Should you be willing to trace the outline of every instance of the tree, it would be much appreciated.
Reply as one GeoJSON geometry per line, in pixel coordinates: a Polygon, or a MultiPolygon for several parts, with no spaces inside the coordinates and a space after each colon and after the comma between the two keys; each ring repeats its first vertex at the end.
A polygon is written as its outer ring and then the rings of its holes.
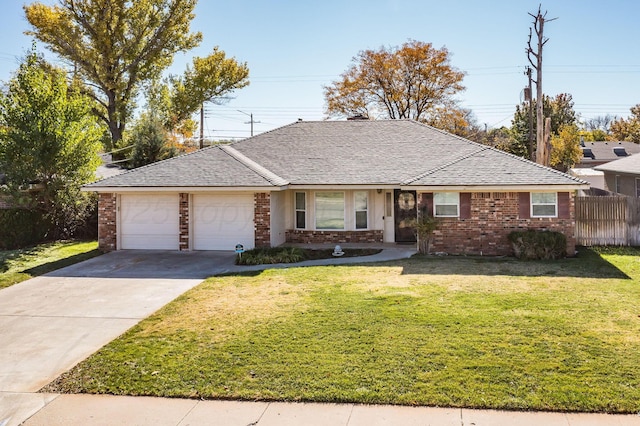
{"type": "MultiPolygon", "coordinates": [[[[567,93],[557,94],[553,99],[547,96],[543,96],[543,116],[551,118],[551,136],[556,135],[562,126],[573,125],[577,123],[577,116],[573,108],[572,95],[567,93]]],[[[514,144],[514,150],[509,152],[525,157],[528,157],[528,142],[529,128],[528,101],[517,106],[512,121],[512,134],[515,139],[514,144]]],[[[537,125],[537,117],[533,116],[533,123],[534,129],[537,125]]]]}
{"type": "Polygon", "coordinates": [[[630,109],[632,115],[627,119],[621,118],[612,122],[610,127],[611,133],[611,137],[613,140],[624,141],[629,141],[637,143],[640,143],[640,103],[630,109]]]}
{"type": "Polygon", "coordinates": [[[204,102],[213,100],[228,95],[234,91],[248,85],[249,70],[246,63],[238,63],[235,58],[226,58],[225,52],[216,47],[209,56],[202,58],[196,56],[193,60],[193,66],[187,68],[183,76],[170,78],[170,122],[167,127],[171,128],[191,117],[193,113],[199,110],[204,102]]]}
{"type": "Polygon", "coordinates": [[[160,120],[150,114],[144,114],[136,124],[128,137],[129,141],[133,144],[133,150],[131,162],[131,167],[139,167],[175,156],[177,153],[176,149],[171,144],[166,130],[160,120]]]}
{"type": "Polygon", "coordinates": [[[341,79],[323,88],[327,105],[326,112],[329,116],[347,116],[363,115],[371,118],[412,119],[423,122],[434,122],[451,121],[442,117],[444,112],[457,110],[457,106],[454,96],[464,89],[462,82],[464,75],[450,64],[450,54],[446,48],[436,49],[431,44],[412,40],[399,47],[361,51],[352,61],[351,67],[341,75],[341,79]]]}
{"type": "Polygon", "coordinates": [[[537,92],[536,99],[536,138],[537,142],[536,159],[537,163],[544,163],[546,144],[544,137],[544,127],[542,75],[543,52],[543,48],[549,39],[544,37],[544,26],[545,22],[550,22],[558,18],[546,19],[547,13],[541,14],[541,4],[536,15],[529,13],[533,20],[533,29],[530,27],[529,37],[526,51],[528,60],[536,71],[536,88],[537,92]],[[534,50],[531,43],[533,30],[535,31],[537,39],[537,49],[534,50]]]}
{"type": "Polygon", "coordinates": [[[550,165],[555,168],[563,172],[567,172],[572,167],[579,162],[583,155],[580,146],[580,133],[576,124],[564,125],[559,129],[558,133],[551,138],[551,152],[550,165]]]}
{"type": "Polygon", "coordinates": [[[597,116],[586,120],[584,124],[585,129],[592,132],[598,130],[602,131],[606,134],[610,134],[611,124],[616,120],[616,116],[608,114],[602,116],[597,116]]]}
{"type": "Polygon", "coordinates": [[[194,16],[193,11],[197,0],[59,0],[57,5],[49,6],[37,2],[24,7],[26,18],[34,29],[28,33],[45,43],[50,49],[72,65],[78,76],[82,78],[91,89],[90,93],[101,106],[93,111],[108,125],[111,135],[112,147],[120,140],[135,106],[135,98],[142,83],[158,77],[171,64],[175,54],[196,47],[201,40],[201,33],[190,33],[190,23],[194,16]]]}
{"type": "Polygon", "coordinates": [[[92,101],[69,85],[63,70],[54,68],[39,58],[33,50],[27,57],[9,83],[7,91],[0,94],[0,167],[6,174],[6,185],[4,192],[11,196],[15,205],[40,212],[53,224],[54,238],[70,236],[85,217],[89,207],[90,196],[80,191],[81,185],[93,181],[96,168],[100,162],[98,155],[102,131],[91,111],[92,101]]]}

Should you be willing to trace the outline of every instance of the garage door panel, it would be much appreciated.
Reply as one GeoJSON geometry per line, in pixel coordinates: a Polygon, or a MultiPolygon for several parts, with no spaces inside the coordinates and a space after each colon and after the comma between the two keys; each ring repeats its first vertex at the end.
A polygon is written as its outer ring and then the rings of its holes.
{"type": "Polygon", "coordinates": [[[195,195],[193,200],[194,222],[194,235],[193,242],[195,250],[233,250],[236,244],[243,244],[246,249],[254,248],[254,231],[253,194],[240,194],[236,195],[224,194],[217,195],[195,195]]]}
{"type": "Polygon", "coordinates": [[[165,195],[157,194],[151,195],[130,194],[121,196],[120,235],[122,249],[157,249],[174,250],[179,248],[179,199],[177,194],[165,195]]]}

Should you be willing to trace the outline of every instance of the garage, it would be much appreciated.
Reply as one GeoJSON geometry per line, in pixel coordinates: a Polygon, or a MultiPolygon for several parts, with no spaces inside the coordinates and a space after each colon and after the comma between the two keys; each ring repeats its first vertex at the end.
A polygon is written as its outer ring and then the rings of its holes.
{"type": "Polygon", "coordinates": [[[194,194],[192,202],[193,228],[193,250],[234,250],[236,244],[242,244],[246,250],[254,247],[254,199],[253,194],[239,193],[230,193],[228,194],[194,194]]]}
{"type": "Polygon", "coordinates": [[[178,194],[121,194],[120,199],[120,249],[142,249],[175,250],[179,249],[179,199],[178,194]]]}

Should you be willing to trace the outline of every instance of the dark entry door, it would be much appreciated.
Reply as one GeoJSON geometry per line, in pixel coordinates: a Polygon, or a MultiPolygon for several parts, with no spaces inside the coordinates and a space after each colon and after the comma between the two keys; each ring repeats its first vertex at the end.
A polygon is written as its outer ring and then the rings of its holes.
{"type": "Polygon", "coordinates": [[[394,190],[395,233],[395,242],[416,242],[415,227],[415,222],[417,218],[417,206],[416,191],[408,191],[394,190]]]}

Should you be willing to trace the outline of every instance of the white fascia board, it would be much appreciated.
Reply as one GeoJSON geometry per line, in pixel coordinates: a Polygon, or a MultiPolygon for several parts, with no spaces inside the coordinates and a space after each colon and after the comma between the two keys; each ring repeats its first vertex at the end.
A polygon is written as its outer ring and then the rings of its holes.
{"type": "Polygon", "coordinates": [[[590,184],[577,184],[573,185],[524,185],[502,186],[492,185],[494,186],[418,186],[404,185],[399,188],[402,190],[413,190],[421,192],[479,192],[532,192],[545,191],[558,192],[575,191],[581,189],[586,189],[590,188],[590,184]]]}
{"type": "Polygon", "coordinates": [[[382,190],[400,189],[400,185],[394,185],[382,184],[378,185],[374,184],[368,184],[364,185],[289,185],[287,189],[296,190],[323,190],[321,191],[330,190],[367,190],[384,189],[382,190]]]}
{"type": "Polygon", "coordinates": [[[178,192],[182,193],[217,192],[275,192],[287,190],[288,186],[272,187],[274,186],[262,187],[242,187],[236,186],[234,187],[82,187],[81,191],[86,192],[109,193],[121,193],[134,192],[138,193],[143,192],[178,192]]]}

